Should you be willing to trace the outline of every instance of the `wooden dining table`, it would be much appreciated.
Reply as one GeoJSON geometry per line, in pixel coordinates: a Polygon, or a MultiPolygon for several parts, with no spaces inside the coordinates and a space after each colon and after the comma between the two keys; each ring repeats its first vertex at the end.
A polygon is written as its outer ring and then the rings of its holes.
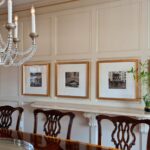
{"type": "Polygon", "coordinates": [[[48,136],[46,136],[38,134],[29,133],[20,131],[16,131],[7,129],[0,129],[0,139],[14,139],[18,140],[25,141],[33,145],[34,149],[35,150],[119,150],[114,148],[109,147],[105,147],[97,145],[85,143],[79,141],[67,140],[61,138],[57,138],[48,136]]]}

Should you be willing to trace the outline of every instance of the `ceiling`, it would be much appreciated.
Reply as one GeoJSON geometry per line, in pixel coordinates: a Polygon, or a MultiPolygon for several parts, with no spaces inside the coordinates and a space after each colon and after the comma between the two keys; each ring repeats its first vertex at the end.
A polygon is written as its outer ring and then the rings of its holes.
{"type": "MultiPolygon", "coordinates": [[[[18,4],[33,3],[34,2],[40,2],[42,0],[13,0],[13,1],[15,5],[18,4]]],[[[50,0],[48,1],[52,1],[54,0],[50,0]]]]}
{"type": "MultiPolygon", "coordinates": [[[[14,11],[16,12],[20,11],[29,10],[33,4],[35,8],[39,8],[47,6],[51,6],[63,4],[68,3],[78,2],[77,1],[81,3],[81,5],[87,2],[88,5],[88,2],[93,4],[94,3],[98,3],[102,2],[100,3],[112,1],[114,0],[11,0],[13,1],[14,11]]],[[[5,2],[1,7],[0,5],[1,10],[0,8],[0,14],[4,14],[7,13],[7,0],[5,0],[5,2]]],[[[0,2],[2,1],[4,0],[0,0],[0,2]]]]}
{"type": "MultiPolygon", "coordinates": [[[[68,3],[76,1],[83,1],[81,2],[91,1],[89,0],[11,0],[13,1],[13,5],[16,7],[23,6],[28,6],[35,5],[35,7],[37,7],[49,5],[58,5],[64,3],[68,3]]],[[[92,1],[95,2],[93,1],[102,2],[113,1],[111,0],[90,0],[92,1]]],[[[3,8],[6,7],[6,3],[5,1],[5,4],[2,6],[3,8]]],[[[0,0],[1,3],[2,0],[0,0]]],[[[8,1],[6,0],[5,0],[6,1],[8,1]]]]}
{"type": "MultiPolygon", "coordinates": [[[[79,1],[77,0],[12,0],[13,2],[13,4],[16,8],[21,7],[25,7],[23,8],[27,7],[25,8],[29,7],[28,8],[32,5],[34,5],[36,7],[44,6],[49,5],[57,5],[63,3],[71,2],[75,1],[79,1]]],[[[7,4],[7,0],[5,0],[6,2],[0,7],[4,9],[5,7],[6,9],[7,4]]],[[[0,0],[1,3],[2,0],[0,0]]]]}
{"type": "Polygon", "coordinates": [[[64,2],[67,0],[13,0],[14,5],[19,5],[30,4],[28,3],[32,4],[36,4],[39,3],[37,4],[41,3],[50,2],[48,3],[54,4],[60,2],[64,2]]]}

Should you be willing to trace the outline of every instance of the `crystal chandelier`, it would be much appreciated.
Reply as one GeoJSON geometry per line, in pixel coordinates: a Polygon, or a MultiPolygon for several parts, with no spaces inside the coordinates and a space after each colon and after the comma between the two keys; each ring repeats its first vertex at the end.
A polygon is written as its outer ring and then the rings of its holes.
{"type": "Polygon", "coordinates": [[[7,41],[5,43],[0,33],[0,65],[5,66],[17,66],[21,65],[25,62],[27,61],[33,56],[37,49],[36,40],[36,39],[38,36],[36,32],[35,14],[35,10],[33,6],[31,9],[31,16],[32,26],[32,30],[30,34],[30,36],[32,40],[32,44],[30,48],[22,51],[18,49],[19,38],[18,37],[18,16],[15,16],[14,19],[14,23],[13,21],[12,4],[12,0],[2,0],[0,2],[0,6],[4,4],[7,1],[8,17],[8,21],[6,25],[6,28],[8,31],[7,41]]]}

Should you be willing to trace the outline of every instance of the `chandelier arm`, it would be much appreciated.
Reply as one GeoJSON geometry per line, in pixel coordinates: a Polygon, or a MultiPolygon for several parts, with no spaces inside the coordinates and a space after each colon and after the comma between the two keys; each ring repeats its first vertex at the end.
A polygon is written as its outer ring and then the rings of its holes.
{"type": "Polygon", "coordinates": [[[29,54],[34,48],[35,50],[35,47],[37,47],[35,43],[34,45],[33,45],[29,48],[23,51],[19,51],[18,49],[13,50],[12,53],[13,54],[15,54],[21,56],[29,54]]]}
{"type": "Polygon", "coordinates": [[[8,64],[9,63],[7,62],[12,63],[12,58],[10,54],[8,52],[4,57],[4,61],[3,59],[4,64],[8,64]]]}
{"type": "Polygon", "coordinates": [[[9,33],[8,36],[6,44],[5,42],[4,42],[2,37],[0,33],[0,52],[2,53],[8,50],[9,49],[11,49],[13,44],[12,37],[12,33],[9,33]]]}
{"type": "Polygon", "coordinates": [[[12,63],[5,65],[9,67],[10,66],[19,66],[25,62],[32,58],[36,51],[37,47],[35,44],[32,48],[32,50],[30,51],[31,52],[26,55],[21,55],[22,57],[19,56],[19,59],[17,54],[16,56],[15,56],[13,60],[13,63],[12,63]]]}
{"type": "Polygon", "coordinates": [[[2,57],[4,64],[7,64],[7,62],[13,63],[13,55],[10,53],[12,53],[13,45],[13,40],[12,31],[10,30],[8,34],[8,38],[7,43],[5,47],[6,48],[4,48],[2,53],[3,53],[2,57]]]}
{"type": "Polygon", "coordinates": [[[22,64],[32,58],[35,53],[37,49],[37,44],[36,46],[35,41],[33,42],[31,47],[22,52],[20,51],[19,53],[17,46],[14,48],[13,47],[13,41],[12,34],[9,34],[8,37],[7,44],[5,48],[2,53],[3,53],[3,58],[4,66],[18,66],[22,64]]]}

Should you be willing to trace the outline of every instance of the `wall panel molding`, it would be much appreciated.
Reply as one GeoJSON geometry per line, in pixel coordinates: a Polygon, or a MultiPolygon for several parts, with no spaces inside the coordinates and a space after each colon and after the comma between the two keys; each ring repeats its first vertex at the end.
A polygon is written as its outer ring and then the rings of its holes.
{"type": "Polygon", "coordinates": [[[69,11],[61,12],[61,13],[56,15],[56,37],[56,55],[71,54],[91,53],[92,47],[92,12],[91,10],[83,9],[82,10],[78,9],[80,10],[69,11]]]}
{"type": "Polygon", "coordinates": [[[109,4],[107,8],[105,3],[105,7],[99,7],[98,10],[98,52],[102,51],[109,52],[114,51],[112,52],[123,51],[131,51],[139,50],[140,48],[140,18],[140,4],[139,0],[135,0],[137,1],[126,1],[126,3],[122,3],[122,1],[112,3],[111,5],[109,4]]]}

